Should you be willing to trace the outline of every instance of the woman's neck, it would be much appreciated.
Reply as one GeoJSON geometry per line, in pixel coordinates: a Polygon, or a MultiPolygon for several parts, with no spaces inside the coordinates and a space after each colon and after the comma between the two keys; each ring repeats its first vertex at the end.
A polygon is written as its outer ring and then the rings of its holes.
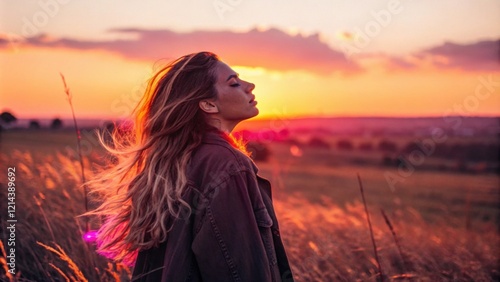
{"type": "Polygon", "coordinates": [[[212,118],[214,119],[209,119],[208,122],[210,125],[227,134],[230,134],[235,127],[239,122],[235,121],[230,121],[218,119],[212,118]]]}

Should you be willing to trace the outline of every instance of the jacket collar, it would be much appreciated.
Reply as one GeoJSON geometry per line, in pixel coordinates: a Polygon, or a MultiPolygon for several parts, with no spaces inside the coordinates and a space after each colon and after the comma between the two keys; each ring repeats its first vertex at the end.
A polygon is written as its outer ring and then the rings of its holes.
{"type": "Polygon", "coordinates": [[[224,132],[213,130],[211,130],[206,132],[203,136],[202,142],[204,143],[211,144],[216,144],[221,145],[227,147],[234,148],[229,143],[224,136],[224,132]]]}
{"type": "MultiPolygon", "coordinates": [[[[229,138],[225,133],[218,130],[208,130],[204,135],[202,139],[202,143],[209,144],[213,144],[220,145],[234,151],[238,152],[238,154],[244,155],[242,152],[230,144],[229,138]]],[[[249,157],[245,156],[249,161],[250,162],[255,173],[256,175],[258,171],[258,169],[256,165],[253,160],[249,157]]]]}

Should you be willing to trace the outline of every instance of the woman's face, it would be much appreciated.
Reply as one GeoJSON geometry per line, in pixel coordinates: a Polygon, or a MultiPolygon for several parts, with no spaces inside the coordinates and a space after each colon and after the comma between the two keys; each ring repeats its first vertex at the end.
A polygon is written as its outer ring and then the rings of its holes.
{"type": "Polygon", "coordinates": [[[218,107],[218,118],[222,119],[223,122],[236,123],[241,121],[258,115],[259,111],[256,106],[257,102],[252,92],[255,87],[254,84],[243,80],[239,78],[237,73],[226,64],[219,61],[215,69],[216,81],[215,85],[217,92],[217,98],[213,103],[218,107]]]}

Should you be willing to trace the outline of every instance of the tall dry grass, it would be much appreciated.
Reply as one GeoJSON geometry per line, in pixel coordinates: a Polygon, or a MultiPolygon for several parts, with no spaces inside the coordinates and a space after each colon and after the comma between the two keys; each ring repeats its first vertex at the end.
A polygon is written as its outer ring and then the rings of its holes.
{"type": "MultiPolygon", "coordinates": [[[[96,254],[92,246],[85,243],[81,238],[85,223],[74,218],[84,210],[78,160],[69,158],[60,153],[41,153],[37,154],[14,150],[8,155],[0,153],[0,171],[6,171],[7,166],[17,167],[16,194],[16,211],[18,222],[16,233],[17,266],[20,273],[20,281],[130,281],[130,269],[120,264],[114,264],[96,254]]],[[[391,230],[385,220],[378,212],[379,208],[368,199],[373,234],[380,262],[387,280],[394,281],[497,281],[500,277],[498,270],[499,235],[495,229],[476,231],[447,225],[446,220],[431,224],[423,220],[419,213],[410,208],[402,208],[385,215],[390,220],[391,230]],[[394,243],[394,234],[397,234],[399,246],[394,243]]],[[[361,201],[354,201],[342,208],[332,203],[331,199],[326,197],[319,203],[312,204],[299,193],[292,194],[278,193],[275,203],[283,239],[287,249],[296,281],[376,281],[378,270],[366,221],[365,209],[361,201]]],[[[5,273],[5,252],[0,259],[0,280],[5,281],[14,280],[5,273]]],[[[96,154],[85,159],[86,174],[92,176],[92,164],[99,158],[96,154]]],[[[2,202],[0,226],[6,226],[5,209],[2,202]]],[[[6,198],[6,183],[1,182],[0,193],[2,199],[6,198]]],[[[2,228],[2,243],[5,243],[6,233],[2,228]]],[[[96,228],[99,222],[91,222],[91,227],[96,228]]]]}
{"type": "MultiPolygon", "coordinates": [[[[16,215],[18,222],[16,226],[16,265],[24,281],[64,281],[68,278],[72,281],[120,281],[115,279],[116,273],[110,274],[108,270],[108,261],[94,252],[93,246],[85,243],[82,239],[85,223],[75,217],[83,212],[84,194],[78,189],[81,185],[81,179],[78,172],[79,166],[79,161],[65,156],[61,153],[51,154],[41,152],[37,154],[15,150],[8,155],[0,153],[0,167],[1,171],[7,171],[7,167],[16,166],[16,215]]],[[[129,270],[119,265],[112,267],[120,270],[118,276],[126,279],[129,270]]],[[[6,199],[7,193],[6,183],[1,182],[0,187],[0,194],[2,199],[6,199]]],[[[1,226],[7,226],[5,210],[2,205],[1,226]]],[[[2,241],[5,245],[6,233],[2,228],[2,241]]],[[[0,278],[8,281],[8,277],[3,273],[0,278]]],[[[91,167],[89,159],[85,159],[87,167],[91,167]]],[[[93,222],[93,227],[97,227],[97,222],[93,222]]]]}

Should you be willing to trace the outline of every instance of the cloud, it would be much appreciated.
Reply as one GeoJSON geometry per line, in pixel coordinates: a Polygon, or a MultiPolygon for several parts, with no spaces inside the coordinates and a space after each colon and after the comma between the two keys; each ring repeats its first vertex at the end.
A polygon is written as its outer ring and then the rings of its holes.
{"type": "MultiPolygon", "coordinates": [[[[500,40],[486,40],[468,44],[460,44],[448,42],[404,56],[396,56],[380,53],[362,53],[349,60],[342,52],[334,49],[321,40],[318,34],[306,36],[300,34],[290,35],[278,29],[259,30],[253,29],[246,32],[220,31],[196,31],[184,33],[164,29],[158,30],[131,28],[122,28],[107,31],[116,35],[123,35],[125,39],[93,41],[68,38],[54,38],[43,34],[27,38],[14,44],[18,46],[27,46],[43,48],[63,48],[81,50],[104,50],[130,59],[154,62],[160,59],[171,60],[188,53],[200,51],[211,51],[218,54],[227,64],[254,67],[261,67],[278,71],[303,70],[322,75],[326,75],[337,72],[348,75],[363,73],[372,66],[365,61],[375,62],[388,71],[417,71],[421,68],[431,67],[446,70],[458,69],[471,72],[500,71],[500,40]]],[[[0,48],[11,48],[12,37],[0,35],[0,48]]],[[[346,33],[341,36],[351,36],[346,33]]]]}
{"type": "Polygon", "coordinates": [[[400,57],[389,55],[385,53],[381,52],[377,52],[373,53],[368,53],[360,54],[356,55],[356,61],[362,65],[365,69],[380,68],[383,70],[390,72],[413,71],[418,71],[419,66],[417,61],[413,60],[411,56],[400,57]]]}
{"type": "MultiPolygon", "coordinates": [[[[114,29],[109,32],[135,36],[129,39],[119,39],[111,41],[89,41],[66,38],[56,39],[43,35],[27,38],[22,44],[26,46],[61,48],[84,50],[105,50],[132,59],[140,60],[155,61],[161,58],[173,59],[188,53],[200,51],[211,51],[218,54],[225,61],[232,65],[238,65],[254,67],[263,67],[268,69],[281,71],[294,70],[304,70],[319,74],[329,74],[335,72],[346,74],[354,74],[364,70],[354,61],[347,60],[343,53],[333,49],[321,41],[318,34],[307,36],[299,35],[290,35],[278,29],[271,29],[263,31],[255,29],[241,33],[229,31],[197,31],[186,33],[181,33],[168,30],[153,30],[129,28],[127,29],[114,29]]],[[[6,43],[0,40],[0,47],[5,47],[6,43]]]]}
{"type": "Polygon", "coordinates": [[[402,70],[413,70],[417,68],[416,64],[404,58],[399,57],[387,56],[386,59],[386,65],[388,68],[402,70]]]}
{"type": "Polygon", "coordinates": [[[442,45],[423,50],[417,53],[414,57],[421,59],[430,59],[435,66],[445,69],[458,69],[466,71],[496,71],[500,70],[500,39],[498,40],[489,40],[481,41],[471,44],[465,44],[463,45],[450,42],[446,42],[442,45]]]}
{"type": "Polygon", "coordinates": [[[500,40],[492,40],[488,41],[481,41],[470,44],[459,44],[450,42],[446,42],[441,45],[418,51],[412,54],[404,56],[394,56],[382,53],[370,53],[360,54],[356,56],[356,61],[367,69],[371,68],[365,63],[368,61],[376,62],[375,64],[381,65],[385,70],[390,72],[411,71],[417,71],[420,69],[427,69],[432,68],[446,70],[460,70],[468,72],[477,72],[500,71],[500,40]]]}

